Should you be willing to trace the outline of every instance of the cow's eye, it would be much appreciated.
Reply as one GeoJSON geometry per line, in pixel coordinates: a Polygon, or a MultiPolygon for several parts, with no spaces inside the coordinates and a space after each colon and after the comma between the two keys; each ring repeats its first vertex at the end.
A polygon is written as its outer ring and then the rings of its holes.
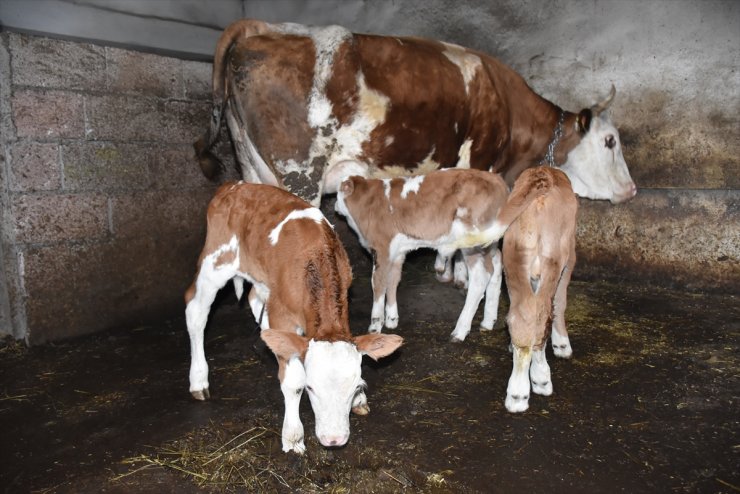
{"type": "Polygon", "coordinates": [[[607,148],[612,149],[615,147],[616,143],[615,137],[612,135],[608,135],[605,139],[605,145],[607,148]]]}

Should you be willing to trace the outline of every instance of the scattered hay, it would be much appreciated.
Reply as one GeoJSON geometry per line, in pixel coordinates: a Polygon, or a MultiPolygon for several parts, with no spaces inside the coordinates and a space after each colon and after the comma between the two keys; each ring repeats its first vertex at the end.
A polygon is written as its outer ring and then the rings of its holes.
{"type": "Polygon", "coordinates": [[[270,490],[279,484],[287,488],[291,487],[277,471],[271,458],[261,452],[265,450],[264,437],[279,433],[263,427],[255,426],[226,440],[222,431],[210,432],[206,430],[191,434],[184,439],[173,441],[149,454],[142,454],[122,460],[122,464],[131,466],[131,470],[113,477],[112,481],[117,482],[148,468],[157,467],[172,470],[192,480],[200,487],[216,488],[227,491],[241,490],[245,489],[250,492],[270,490]]]}

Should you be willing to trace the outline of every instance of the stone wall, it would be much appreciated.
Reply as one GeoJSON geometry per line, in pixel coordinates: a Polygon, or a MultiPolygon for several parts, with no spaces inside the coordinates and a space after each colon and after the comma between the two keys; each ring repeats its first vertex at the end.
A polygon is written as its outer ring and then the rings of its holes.
{"type": "Polygon", "coordinates": [[[181,297],[192,277],[205,229],[205,207],[215,186],[203,178],[193,158],[192,142],[204,128],[210,109],[210,64],[182,60],[114,48],[4,32],[0,36],[0,86],[2,202],[2,290],[2,331],[34,344],[122,325],[133,326],[169,317],[185,309],[181,297]]]}

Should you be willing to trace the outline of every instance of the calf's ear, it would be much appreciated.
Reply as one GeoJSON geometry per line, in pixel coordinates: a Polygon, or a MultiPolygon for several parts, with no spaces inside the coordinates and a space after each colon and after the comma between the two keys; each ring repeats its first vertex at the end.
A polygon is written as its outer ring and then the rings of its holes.
{"type": "Polygon", "coordinates": [[[401,346],[403,342],[403,338],[394,334],[367,334],[353,338],[359,352],[365,354],[376,360],[380,358],[388,356],[401,346]]]}
{"type": "Polygon", "coordinates": [[[262,330],[260,334],[262,339],[278,358],[287,361],[296,356],[302,358],[307,349],[308,341],[305,337],[299,335],[293,332],[273,329],[262,330]]]}

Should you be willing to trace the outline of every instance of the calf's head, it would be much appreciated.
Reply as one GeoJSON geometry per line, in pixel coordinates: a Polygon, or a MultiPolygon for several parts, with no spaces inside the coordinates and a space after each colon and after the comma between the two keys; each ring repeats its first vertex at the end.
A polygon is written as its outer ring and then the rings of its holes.
{"type": "Polygon", "coordinates": [[[565,164],[561,168],[568,176],[577,195],[591,199],[609,200],[613,203],[625,202],[635,196],[637,189],[631,177],[623,155],[618,131],[605,112],[613,99],[616,92],[613,85],[609,96],[603,101],[579,113],[576,123],[577,129],[581,136],[580,142],[569,153],[565,164]]]}
{"type": "Polygon", "coordinates": [[[315,435],[324,447],[337,447],[345,445],[350,434],[349,415],[354,401],[365,388],[365,384],[361,377],[361,363],[363,355],[367,355],[376,360],[391,354],[402,345],[403,339],[399,336],[391,334],[369,334],[356,337],[349,341],[334,341],[310,340],[293,332],[269,329],[262,331],[261,337],[280,360],[287,362],[296,357],[302,359],[305,372],[305,388],[308,394],[315,417],[315,435]]]}

